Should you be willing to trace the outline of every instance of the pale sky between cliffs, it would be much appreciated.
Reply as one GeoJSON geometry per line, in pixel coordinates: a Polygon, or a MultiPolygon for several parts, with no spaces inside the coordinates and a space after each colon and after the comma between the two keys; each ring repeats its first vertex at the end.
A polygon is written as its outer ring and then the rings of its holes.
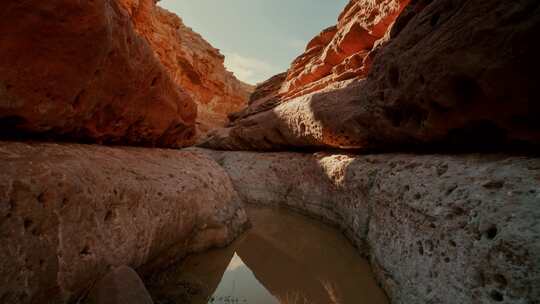
{"type": "Polygon", "coordinates": [[[323,29],[336,23],[336,18],[345,6],[348,0],[193,0],[161,0],[159,5],[181,16],[185,24],[203,36],[207,41],[220,50],[226,57],[225,66],[241,80],[253,84],[263,81],[276,74],[287,70],[292,60],[303,52],[306,43],[323,29]]]}

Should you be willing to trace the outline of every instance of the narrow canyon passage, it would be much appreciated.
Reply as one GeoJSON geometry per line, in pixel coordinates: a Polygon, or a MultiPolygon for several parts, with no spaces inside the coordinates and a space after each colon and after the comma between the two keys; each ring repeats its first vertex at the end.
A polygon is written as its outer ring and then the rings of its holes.
{"type": "Polygon", "coordinates": [[[215,249],[205,253],[189,256],[182,262],[175,266],[171,266],[165,271],[145,280],[149,291],[156,303],[183,303],[204,304],[209,303],[306,304],[310,303],[317,304],[333,303],[348,304],[387,304],[388,300],[382,290],[377,284],[369,264],[341,233],[340,231],[284,208],[258,207],[247,205],[247,214],[253,226],[230,245],[222,249],[215,249]]]}
{"type": "Polygon", "coordinates": [[[154,0],[26,0],[0,2],[0,304],[203,304],[207,303],[296,304],[540,304],[540,69],[540,0],[236,0],[232,1],[154,0]]]}

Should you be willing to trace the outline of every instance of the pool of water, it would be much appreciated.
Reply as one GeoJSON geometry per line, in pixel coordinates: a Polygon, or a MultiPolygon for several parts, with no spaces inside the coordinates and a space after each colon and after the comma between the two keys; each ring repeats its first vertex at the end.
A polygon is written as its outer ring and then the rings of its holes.
{"type": "Polygon", "coordinates": [[[149,290],[157,304],[187,303],[200,304],[215,303],[280,304],[327,304],[376,304],[389,303],[384,293],[377,285],[367,261],[360,256],[355,249],[339,231],[311,219],[286,210],[271,208],[259,208],[249,207],[248,214],[253,227],[228,247],[190,256],[181,263],[154,277],[147,284],[149,290]]]}

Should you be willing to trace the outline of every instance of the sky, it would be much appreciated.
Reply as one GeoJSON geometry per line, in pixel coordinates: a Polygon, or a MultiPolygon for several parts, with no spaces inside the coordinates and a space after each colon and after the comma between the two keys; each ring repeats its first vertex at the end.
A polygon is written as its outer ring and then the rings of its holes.
{"type": "Polygon", "coordinates": [[[186,25],[192,28],[226,56],[225,64],[228,70],[232,71],[240,80],[253,84],[263,81],[274,75],[287,70],[292,60],[302,53],[309,40],[325,28],[335,24],[339,14],[349,0],[161,0],[159,5],[175,13],[181,17],[186,25]]]}

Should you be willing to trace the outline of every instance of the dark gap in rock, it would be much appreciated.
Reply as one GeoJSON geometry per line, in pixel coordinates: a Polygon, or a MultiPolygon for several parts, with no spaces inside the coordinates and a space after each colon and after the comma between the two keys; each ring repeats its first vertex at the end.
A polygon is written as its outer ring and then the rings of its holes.
{"type": "Polygon", "coordinates": [[[86,91],[83,89],[77,94],[72,103],[72,106],[76,109],[80,107],[81,103],[82,96],[83,96],[86,91]]]}
{"type": "Polygon", "coordinates": [[[485,233],[486,237],[490,240],[492,240],[497,236],[498,232],[498,230],[496,226],[493,226],[487,229],[485,233]]]}
{"type": "Polygon", "coordinates": [[[490,297],[495,301],[498,302],[502,302],[504,300],[504,296],[498,291],[494,290],[490,293],[490,297]]]}
{"type": "Polygon", "coordinates": [[[467,105],[472,103],[477,98],[482,95],[482,91],[476,80],[470,77],[464,75],[460,75],[454,77],[451,81],[453,84],[453,88],[456,99],[456,104],[461,105],[467,105]]]}
{"type": "Polygon", "coordinates": [[[32,226],[33,222],[31,219],[24,219],[24,229],[27,230],[32,226]]]}
{"type": "Polygon", "coordinates": [[[400,72],[398,68],[395,66],[393,66],[389,69],[388,74],[388,78],[390,85],[394,88],[398,87],[399,85],[400,76],[400,72]]]}
{"type": "Polygon", "coordinates": [[[440,13],[436,13],[431,17],[430,21],[430,25],[433,27],[435,27],[438,23],[440,19],[440,13]]]}
{"type": "Polygon", "coordinates": [[[159,76],[160,75],[156,76],[152,79],[151,83],[151,87],[155,87],[157,83],[159,80],[159,76]]]}
{"type": "Polygon", "coordinates": [[[506,288],[508,284],[507,280],[506,279],[503,275],[499,274],[496,274],[494,277],[494,281],[502,288],[506,288]]]}
{"type": "Polygon", "coordinates": [[[104,218],[104,221],[107,222],[111,221],[111,220],[113,217],[113,212],[110,210],[108,210],[104,218]]]}
{"type": "Polygon", "coordinates": [[[91,254],[90,249],[90,248],[88,245],[86,246],[80,251],[80,255],[83,256],[87,256],[91,254]]]}

